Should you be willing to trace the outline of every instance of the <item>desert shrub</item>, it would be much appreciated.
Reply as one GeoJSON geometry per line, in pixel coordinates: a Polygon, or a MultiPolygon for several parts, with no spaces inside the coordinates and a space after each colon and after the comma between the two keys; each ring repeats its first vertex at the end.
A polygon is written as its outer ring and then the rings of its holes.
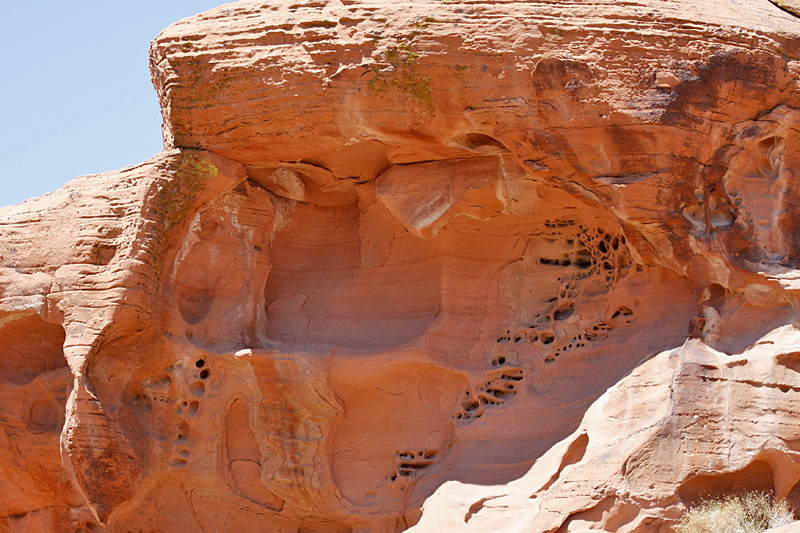
{"type": "Polygon", "coordinates": [[[715,499],[702,501],[699,505],[692,508],[683,516],[677,529],[681,533],[755,533],[794,522],[792,510],[785,500],[774,500],[769,494],[761,492],[753,492],[744,494],[730,495],[715,499]]]}

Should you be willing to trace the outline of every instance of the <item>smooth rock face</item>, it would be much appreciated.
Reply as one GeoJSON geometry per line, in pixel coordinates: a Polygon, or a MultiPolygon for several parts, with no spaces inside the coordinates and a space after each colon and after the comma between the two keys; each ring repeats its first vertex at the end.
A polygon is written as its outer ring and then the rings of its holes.
{"type": "Polygon", "coordinates": [[[152,41],[151,71],[164,113],[165,152],[136,167],[76,179],[52,194],[0,210],[0,459],[5,486],[0,493],[0,531],[258,531],[303,532],[400,531],[668,531],[699,498],[740,489],[769,490],[800,507],[800,332],[795,326],[800,286],[800,202],[795,169],[800,168],[800,19],[770,2],[643,0],[625,2],[375,3],[240,1],[176,23],[152,41]]]}

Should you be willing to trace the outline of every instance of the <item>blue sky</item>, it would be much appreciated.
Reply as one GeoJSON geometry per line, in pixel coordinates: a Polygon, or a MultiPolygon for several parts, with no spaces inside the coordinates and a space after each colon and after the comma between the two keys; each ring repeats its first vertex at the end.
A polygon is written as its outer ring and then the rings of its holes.
{"type": "Polygon", "coordinates": [[[0,37],[3,54],[0,99],[3,105],[0,133],[0,161],[3,171],[0,190],[0,206],[14,204],[57,188],[76,176],[116,169],[145,160],[161,150],[160,113],[148,69],[149,42],[170,23],[221,4],[227,0],[77,0],[67,2],[48,0],[35,4],[5,0],[0,7],[0,20],[4,21],[0,37]]]}

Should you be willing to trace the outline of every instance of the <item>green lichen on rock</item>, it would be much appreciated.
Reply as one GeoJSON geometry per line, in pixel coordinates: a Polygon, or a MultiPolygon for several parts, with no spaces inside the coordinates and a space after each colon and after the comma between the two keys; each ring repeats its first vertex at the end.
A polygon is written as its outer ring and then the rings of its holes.
{"type": "Polygon", "coordinates": [[[217,166],[203,157],[201,153],[188,151],[177,155],[168,162],[166,170],[167,176],[161,179],[155,185],[155,193],[150,209],[155,215],[156,229],[153,233],[153,242],[152,246],[154,275],[156,280],[160,279],[163,267],[164,253],[168,246],[170,238],[175,232],[196,210],[201,193],[206,189],[208,182],[219,174],[217,166]]]}
{"type": "Polygon", "coordinates": [[[403,41],[397,45],[389,47],[382,52],[383,59],[388,63],[389,67],[381,68],[375,65],[370,67],[374,74],[373,78],[368,81],[368,88],[375,94],[383,94],[392,89],[405,93],[425,106],[432,115],[434,109],[432,100],[430,76],[418,74],[418,62],[421,56],[419,52],[413,49],[408,41],[403,41]]]}
{"type": "Polygon", "coordinates": [[[158,193],[156,200],[157,207],[163,215],[164,232],[167,233],[183,222],[190,207],[205,187],[208,179],[217,176],[219,171],[217,167],[199,154],[190,152],[181,154],[175,168],[173,177],[164,183],[158,193]]]}
{"type": "Polygon", "coordinates": [[[230,75],[226,75],[221,78],[212,82],[209,86],[207,90],[208,95],[212,97],[216,96],[219,92],[226,89],[230,87],[234,80],[234,77],[230,75]]]}

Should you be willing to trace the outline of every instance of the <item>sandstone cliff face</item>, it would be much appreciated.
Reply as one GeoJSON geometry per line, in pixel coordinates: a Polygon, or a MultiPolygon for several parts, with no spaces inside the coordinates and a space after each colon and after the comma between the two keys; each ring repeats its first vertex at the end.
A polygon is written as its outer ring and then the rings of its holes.
{"type": "Polygon", "coordinates": [[[460,531],[665,531],[700,497],[739,488],[769,490],[800,505],[800,333],[795,326],[800,288],[797,171],[800,155],[800,20],[768,1],[492,2],[448,3],[316,2],[232,3],[170,26],[151,43],[151,73],[163,108],[165,151],[142,165],[74,180],[57,192],[0,211],[0,455],[5,487],[0,493],[0,530],[19,531],[460,531]]]}

